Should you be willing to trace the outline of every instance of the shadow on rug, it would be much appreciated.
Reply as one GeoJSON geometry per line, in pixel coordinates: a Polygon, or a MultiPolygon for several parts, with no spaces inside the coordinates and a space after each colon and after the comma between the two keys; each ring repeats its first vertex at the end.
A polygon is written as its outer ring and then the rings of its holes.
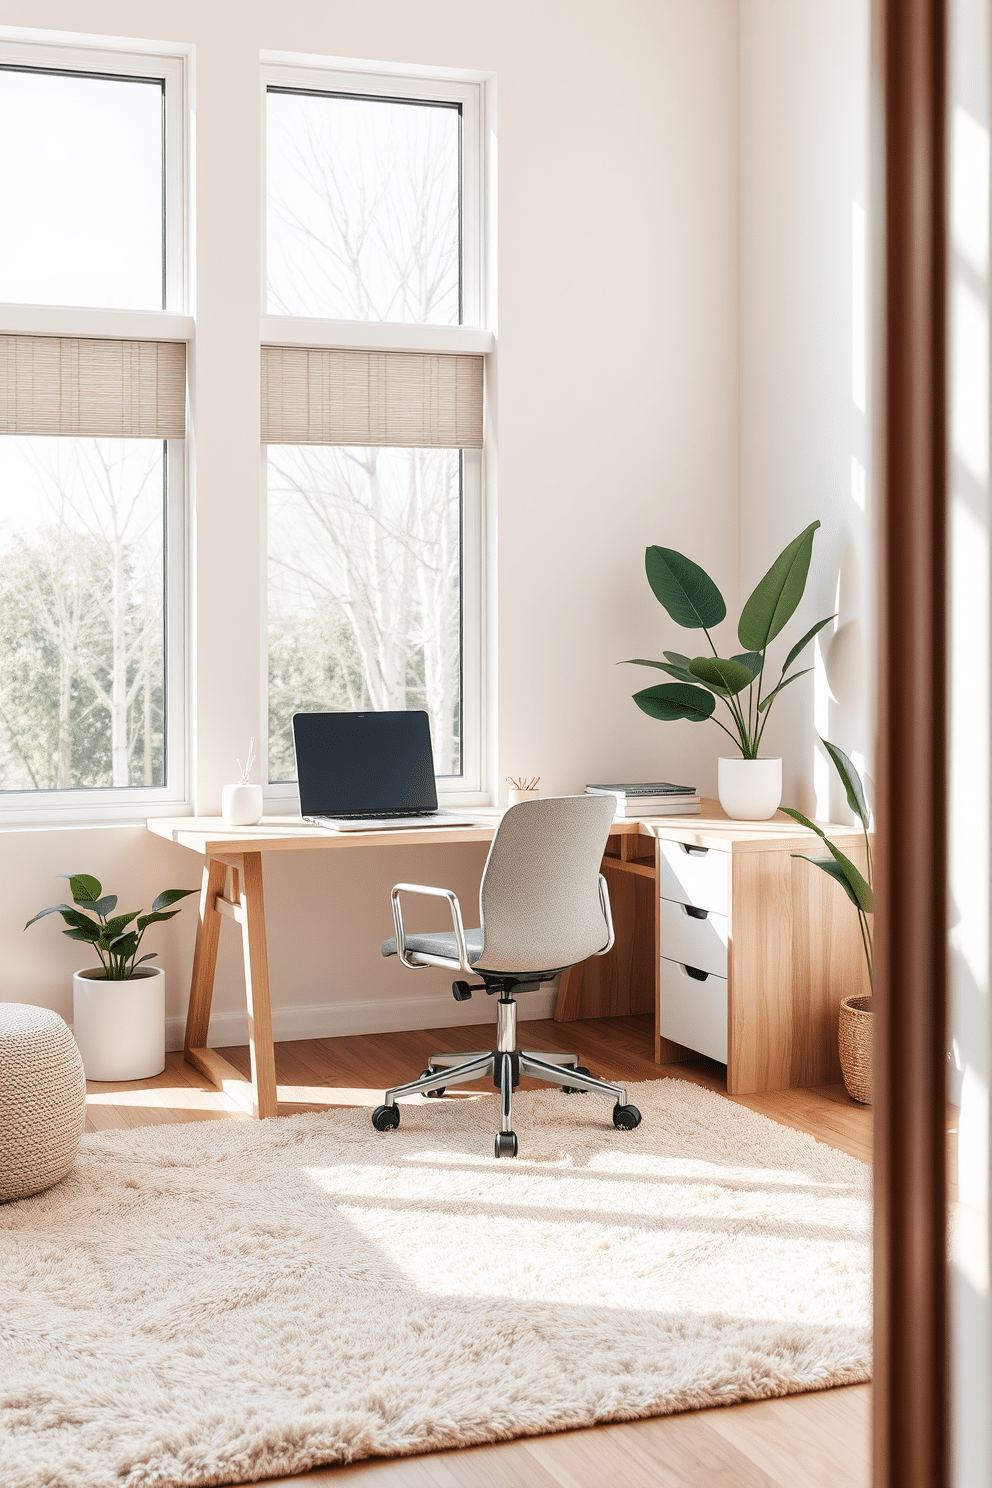
{"type": "Polygon", "coordinates": [[[464,1100],[405,1106],[400,1131],[376,1134],[364,1109],[265,1121],[180,1124],[86,1136],[75,1173],[51,1191],[0,1209],[0,1263],[3,1281],[0,1455],[4,1488],[95,1488],[239,1483],[377,1454],[414,1453],[858,1382],[870,1377],[870,1173],[864,1164],[689,1083],[668,1079],[629,1087],[645,1118],[636,1132],[616,1132],[602,1101],[549,1091],[521,1093],[513,1106],[522,1157],[498,1162],[491,1156],[492,1100],[464,1100]]]}

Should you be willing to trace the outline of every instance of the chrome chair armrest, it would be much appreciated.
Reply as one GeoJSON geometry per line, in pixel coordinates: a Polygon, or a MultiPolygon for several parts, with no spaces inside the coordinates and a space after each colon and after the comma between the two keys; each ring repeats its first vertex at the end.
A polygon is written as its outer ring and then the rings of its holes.
{"type": "Polygon", "coordinates": [[[608,930],[608,942],[596,955],[605,955],[611,950],[615,942],[615,935],[608,888],[604,875],[599,874],[599,892],[601,905],[608,930]]]}
{"type": "Polygon", "coordinates": [[[460,970],[468,976],[475,974],[469,961],[462,916],[458,899],[454,892],[444,888],[411,884],[397,884],[392,890],[391,901],[398,956],[402,964],[411,969],[425,969],[424,964],[410,960],[407,955],[400,897],[401,893],[412,893],[447,899],[451,914],[460,970]]]}

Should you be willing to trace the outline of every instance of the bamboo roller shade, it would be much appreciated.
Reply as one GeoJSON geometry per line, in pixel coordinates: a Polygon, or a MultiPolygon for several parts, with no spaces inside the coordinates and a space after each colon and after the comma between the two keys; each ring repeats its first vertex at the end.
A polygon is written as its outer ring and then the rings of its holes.
{"type": "Polygon", "coordinates": [[[186,346],[181,342],[166,342],[38,336],[0,335],[0,434],[174,439],[185,438],[186,346]]]}
{"type": "Polygon", "coordinates": [[[483,441],[483,357],[478,355],[440,354],[269,346],[262,348],[261,406],[263,443],[420,447],[481,448],[483,441]]]}

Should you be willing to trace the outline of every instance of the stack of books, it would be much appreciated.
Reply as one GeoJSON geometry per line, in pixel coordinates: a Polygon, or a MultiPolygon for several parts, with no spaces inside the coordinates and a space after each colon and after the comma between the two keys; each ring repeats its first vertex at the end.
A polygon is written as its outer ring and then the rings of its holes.
{"type": "Polygon", "coordinates": [[[700,814],[701,800],[694,786],[687,786],[664,782],[643,783],[586,785],[586,793],[615,796],[617,803],[616,815],[625,818],[700,814]]]}

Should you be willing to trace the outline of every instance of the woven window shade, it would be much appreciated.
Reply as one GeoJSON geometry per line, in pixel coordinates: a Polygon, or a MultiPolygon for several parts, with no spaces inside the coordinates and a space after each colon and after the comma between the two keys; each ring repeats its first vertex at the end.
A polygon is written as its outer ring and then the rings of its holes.
{"type": "Polygon", "coordinates": [[[482,448],[483,439],[483,356],[263,346],[261,390],[262,441],[266,443],[421,447],[482,448]]]}
{"type": "Polygon", "coordinates": [[[84,436],[119,438],[185,438],[186,346],[181,342],[167,342],[35,336],[0,335],[0,434],[84,436]]]}

